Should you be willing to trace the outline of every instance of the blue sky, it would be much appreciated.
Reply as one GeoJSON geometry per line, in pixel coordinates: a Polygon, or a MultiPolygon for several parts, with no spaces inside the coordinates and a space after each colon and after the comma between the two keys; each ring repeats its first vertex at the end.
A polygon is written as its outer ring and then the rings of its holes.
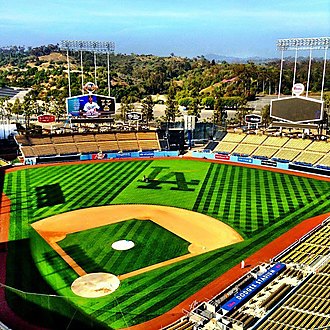
{"type": "Polygon", "coordinates": [[[274,0],[270,1],[244,0],[179,0],[175,1],[149,0],[74,0],[0,0],[0,46],[15,45],[35,46],[52,43],[58,43],[62,40],[89,40],[114,41],[116,45],[116,53],[152,54],[166,56],[172,53],[181,56],[191,57],[213,53],[222,55],[246,57],[251,56],[269,57],[280,56],[276,49],[276,40],[281,38],[330,36],[330,0],[274,0]]]}

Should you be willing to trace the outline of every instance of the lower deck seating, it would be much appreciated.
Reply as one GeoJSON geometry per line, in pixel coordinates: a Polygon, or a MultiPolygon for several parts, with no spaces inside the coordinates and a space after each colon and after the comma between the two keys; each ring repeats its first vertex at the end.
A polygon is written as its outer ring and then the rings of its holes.
{"type": "Polygon", "coordinates": [[[272,158],[273,156],[278,150],[276,147],[260,146],[253,152],[253,156],[263,156],[268,158],[272,158]]]}
{"type": "Polygon", "coordinates": [[[34,151],[32,147],[30,146],[23,146],[22,145],[21,150],[23,154],[26,158],[32,158],[37,156],[34,151]]]}
{"type": "Polygon", "coordinates": [[[229,142],[221,141],[218,145],[214,150],[216,152],[223,152],[230,153],[236,148],[238,144],[233,142],[229,142]]]}
{"type": "Polygon", "coordinates": [[[325,156],[321,158],[318,162],[318,164],[328,166],[330,166],[330,154],[326,154],[325,156]]]}
{"type": "Polygon", "coordinates": [[[55,144],[55,148],[58,154],[60,155],[77,154],[78,152],[78,150],[76,144],[72,143],[65,143],[61,144],[55,144]]]}
{"type": "Polygon", "coordinates": [[[99,152],[99,148],[96,142],[86,142],[84,143],[78,143],[76,144],[79,152],[82,153],[95,153],[99,152]]]}
{"type": "Polygon", "coordinates": [[[272,157],[274,157],[278,159],[282,159],[286,160],[291,161],[297,157],[300,153],[300,151],[299,150],[287,149],[283,149],[285,148],[281,149],[272,157]]]}
{"type": "Polygon", "coordinates": [[[47,156],[53,156],[57,155],[57,152],[54,146],[55,145],[49,144],[45,145],[39,145],[33,146],[33,150],[36,156],[40,157],[47,156]]]}
{"type": "Polygon", "coordinates": [[[249,144],[239,144],[233,151],[234,153],[241,154],[251,155],[256,149],[257,147],[257,145],[249,144]]]}
{"type": "Polygon", "coordinates": [[[139,140],[139,146],[141,150],[159,150],[160,148],[157,140],[139,140]]]}
{"type": "Polygon", "coordinates": [[[119,147],[117,141],[101,141],[103,142],[98,142],[98,146],[101,151],[102,149],[102,152],[117,152],[119,151],[119,147]]]}
{"type": "Polygon", "coordinates": [[[120,140],[118,141],[119,149],[122,151],[138,151],[140,148],[137,140],[132,140],[128,141],[120,140]]]}
{"type": "Polygon", "coordinates": [[[296,162],[303,162],[308,163],[315,164],[321,159],[323,155],[319,153],[315,152],[312,152],[305,151],[301,152],[294,160],[296,162]]]}

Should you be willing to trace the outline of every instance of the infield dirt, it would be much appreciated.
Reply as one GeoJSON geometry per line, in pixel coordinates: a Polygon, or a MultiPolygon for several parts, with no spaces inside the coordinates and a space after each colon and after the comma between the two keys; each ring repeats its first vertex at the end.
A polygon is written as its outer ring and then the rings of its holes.
{"type": "Polygon", "coordinates": [[[171,232],[191,243],[188,248],[189,254],[134,271],[120,276],[120,280],[140,274],[144,272],[177,262],[184,259],[242,241],[243,239],[234,229],[222,222],[211,217],[191,211],[177,208],[163,206],[149,205],[113,205],[77,210],[46,218],[31,225],[52,247],[76,272],[80,276],[87,274],[57,243],[69,234],[85,230],[115,223],[131,219],[144,220],[150,220],[171,232]]]}

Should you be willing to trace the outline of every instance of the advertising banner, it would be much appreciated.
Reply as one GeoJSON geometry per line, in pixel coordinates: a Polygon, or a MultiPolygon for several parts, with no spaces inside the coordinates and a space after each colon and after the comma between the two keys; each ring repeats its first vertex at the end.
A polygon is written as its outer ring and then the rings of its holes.
{"type": "Polygon", "coordinates": [[[215,159],[224,160],[230,160],[230,156],[229,155],[219,154],[215,154],[215,159]]]}
{"type": "Polygon", "coordinates": [[[277,162],[270,160],[261,160],[261,165],[269,166],[274,167],[276,167],[277,166],[277,162]]]}
{"type": "Polygon", "coordinates": [[[154,152],[152,151],[148,151],[144,152],[139,152],[139,157],[154,157],[154,152]]]}
{"type": "Polygon", "coordinates": [[[56,117],[53,115],[41,115],[37,117],[38,122],[43,123],[51,123],[56,121],[56,117]]]}
{"type": "Polygon", "coordinates": [[[245,116],[245,121],[246,123],[250,123],[254,124],[261,123],[262,119],[263,118],[259,115],[251,114],[249,114],[245,116]]]}
{"type": "Polygon", "coordinates": [[[85,95],[81,95],[67,98],[66,101],[67,112],[69,116],[80,118],[105,118],[109,117],[115,113],[115,98],[111,97],[93,94],[87,94],[85,95]]]}
{"type": "Polygon", "coordinates": [[[286,264],[278,263],[259,276],[250,284],[237,293],[237,294],[221,307],[223,309],[227,311],[231,311],[245,301],[273,279],[277,276],[277,274],[286,268],[286,264]]]}
{"type": "Polygon", "coordinates": [[[141,120],[142,118],[142,114],[137,112],[128,112],[126,115],[126,120],[137,121],[141,120]]]}
{"type": "Polygon", "coordinates": [[[238,162],[249,163],[253,163],[253,159],[248,157],[239,157],[237,158],[238,162]]]}
{"type": "Polygon", "coordinates": [[[131,158],[132,157],[131,153],[118,153],[117,155],[116,153],[116,158],[131,158]]]}
{"type": "Polygon", "coordinates": [[[105,159],[107,158],[107,154],[105,154],[101,152],[100,152],[96,154],[92,154],[92,160],[96,160],[105,159]]]}
{"type": "Polygon", "coordinates": [[[25,158],[24,164],[27,165],[36,165],[37,161],[37,158],[25,158]]]}

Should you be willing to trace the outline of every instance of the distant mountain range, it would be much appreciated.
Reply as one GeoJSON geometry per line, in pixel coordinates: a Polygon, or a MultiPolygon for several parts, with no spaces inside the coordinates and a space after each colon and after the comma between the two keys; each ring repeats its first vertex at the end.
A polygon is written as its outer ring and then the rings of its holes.
{"type": "MultiPolygon", "coordinates": [[[[258,64],[273,62],[276,62],[280,60],[280,58],[262,58],[257,56],[253,57],[248,57],[246,58],[229,56],[214,54],[208,54],[203,56],[210,61],[214,60],[215,62],[220,63],[224,61],[228,63],[243,63],[252,62],[258,64]]],[[[304,61],[308,60],[308,56],[304,57],[300,55],[297,59],[298,62],[304,61]]],[[[286,56],[284,59],[287,61],[294,62],[294,57],[290,56],[286,56]]],[[[320,61],[324,61],[324,58],[318,57],[313,57],[313,60],[320,61]]]]}
{"type": "Polygon", "coordinates": [[[210,61],[214,60],[216,62],[221,62],[225,61],[228,63],[246,63],[250,61],[254,62],[255,63],[265,63],[278,60],[278,58],[269,58],[253,57],[243,58],[239,57],[227,56],[215,54],[208,54],[203,56],[210,61]]]}

